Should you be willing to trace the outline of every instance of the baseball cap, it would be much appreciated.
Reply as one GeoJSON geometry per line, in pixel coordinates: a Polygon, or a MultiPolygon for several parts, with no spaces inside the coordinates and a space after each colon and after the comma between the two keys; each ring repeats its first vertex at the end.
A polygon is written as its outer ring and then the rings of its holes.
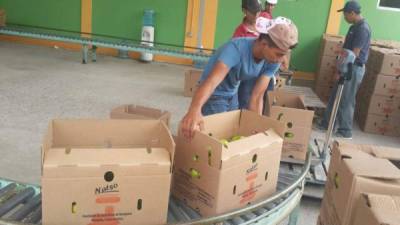
{"type": "Polygon", "coordinates": [[[269,35],[274,43],[282,50],[289,50],[290,48],[298,43],[298,31],[296,26],[290,19],[283,17],[278,17],[274,19],[268,19],[263,17],[259,17],[256,21],[256,30],[260,33],[269,35]]]}
{"type": "Polygon", "coordinates": [[[345,6],[344,7],[344,8],[338,10],[337,12],[341,12],[343,11],[349,13],[353,11],[357,13],[360,13],[361,11],[361,6],[358,1],[351,0],[351,1],[346,2],[345,6]]]}
{"type": "Polygon", "coordinates": [[[270,4],[275,5],[278,3],[278,0],[267,0],[266,2],[270,4]]]}
{"type": "Polygon", "coordinates": [[[255,14],[261,11],[262,7],[261,6],[260,0],[242,0],[242,8],[243,8],[254,14],[255,14]]]}

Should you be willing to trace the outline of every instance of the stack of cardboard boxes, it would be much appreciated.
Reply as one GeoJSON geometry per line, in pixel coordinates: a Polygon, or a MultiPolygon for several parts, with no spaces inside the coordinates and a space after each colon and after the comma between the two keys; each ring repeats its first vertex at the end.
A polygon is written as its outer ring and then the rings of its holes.
{"type": "MultiPolygon", "coordinates": [[[[374,146],[349,144],[341,142],[334,144],[325,190],[324,196],[320,213],[319,222],[320,225],[355,225],[357,210],[361,210],[357,205],[364,193],[390,195],[399,195],[400,191],[400,149],[388,148],[374,146]]],[[[373,223],[358,223],[364,225],[373,223]]]]}
{"type": "Polygon", "coordinates": [[[317,74],[315,86],[315,90],[317,94],[321,99],[322,101],[327,102],[329,98],[331,92],[335,83],[334,76],[336,65],[337,57],[341,52],[344,40],[344,36],[340,36],[324,34],[322,39],[319,62],[318,63],[317,74]]]}
{"type": "Polygon", "coordinates": [[[393,136],[400,136],[400,50],[378,46],[371,47],[369,60],[367,64],[366,74],[360,87],[357,99],[357,104],[356,116],[363,131],[367,132],[393,136]]]}

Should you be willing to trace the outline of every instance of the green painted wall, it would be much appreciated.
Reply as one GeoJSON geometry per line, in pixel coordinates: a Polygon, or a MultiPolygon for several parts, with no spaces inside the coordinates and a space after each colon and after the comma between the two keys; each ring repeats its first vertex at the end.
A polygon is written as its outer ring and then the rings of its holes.
{"type": "MultiPolygon", "coordinates": [[[[377,4],[378,0],[359,0],[362,7],[362,14],[366,19],[370,26],[372,30],[372,39],[395,40],[400,41],[400,11],[392,11],[377,9],[377,4]]],[[[340,34],[345,35],[347,32],[350,25],[346,23],[343,17],[342,18],[340,30],[340,34]]]]}
{"type": "MultiPolygon", "coordinates": [[[[319,50],[321,36],[325,31],[328,18],[331,0],[280,0],[274,12],[274,16],[284,16],[293,20],[298,25],[300,42],[298,46],[293,52],[291,66],[300,71],[311,72],[315,72],[319,50]]],[[[219,0],[218,14],[217,19],[217,28],[215,40],[215,47],[219,46],[230,38],[235,28],[242,21],[241,4],[241,0],[219,0]]]]}
{"type": "Polygon", "coordinates": [[[185,27],[187,8],[187,0],[175,0],[171,1],[161,0],[120,0],[116,1],[104,0],[93,0],[93,17],[92,32],[98,34],[104,34],[133,39],[140,39],[141,35],[142,20],[144,9],[151,9],[155,10],[155,41],[170,44],[183,45],[184,41],[185,27]]]}
{"type": "Polygon", "coordinates": [[[81,19],[80,20],[81,12],[81,0],[0,0],[0,8],[5,8],[7,15],[7,20],[9,23],[13,23],[46,27],[53,28],[64,29],[74,31],[80,31],[81,19]]]}

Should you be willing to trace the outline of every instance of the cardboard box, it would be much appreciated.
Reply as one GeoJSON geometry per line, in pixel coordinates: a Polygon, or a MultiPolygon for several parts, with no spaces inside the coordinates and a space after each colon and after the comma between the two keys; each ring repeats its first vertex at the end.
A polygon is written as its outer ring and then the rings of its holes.
{"type": "Polygon", "coordinates": [[[202,70],[198,70],[190,69],[185,72],[184,95],[186,97],[192,97],[197,89],[198,85],[199,85],[199,81],[203,72],[202,70]]]}
{"type": "Polygon", "coordinates": [[[169,127],[171,115],[170,112],[148,107],[141,106],[131,104],[133,105],[123,105],[115,108],[111,111],[110,116],[111,119],[130,119],[151,120],[160,120],[166,123],[167,126],[169,127]]]}
{"type": "Polygon", "coordinates": [[[321,50],[321,54],[319,55],[329,56],[333,56],[335,57],[339,55],[342,50],[342,48],[344,41],[344,37],[342,36],[336,35],[324,34],[322,38],[321,50]]]}
{"type": "Polygon", "coordinates": [[[6,26],[6,14],[5,10],[0,8],[0,27],[5,26],[6,26]]]}
{"type": "Polygon", "coordinates": [[[374,46],[379,47],[396,49],[400,48],[400,42],[396,41],[388,40],[371,40],[371,46],[374,46]]]}
{"type": "Polygon", "coordinates": [[[321,60],[320,58],[320,63],[318,69],[318,77],[330,76],[335,73],[336,69],[336,65],[337,61],[336,57],[328,56],[322,56],[321,60]]]}
{"type": "Polygon", "coordinates": [[[304,102],[304,97],[278,90],[277,91],[268,91],[268,101],[266,104],[264,115],[268,115],[272,118],[285,123],[286,129],[284,139],[282,157],[287,158],[293,158],[305,161],[312,128],[314,112],[306,109],[304,102]]]}
{"type": "Polygon", "coordinates": [[[358,118],[359,124],[361,129],[365,132],[372,133],[389,136],[400,136],[400,116],[398,117],[391,117],[383,116],[372,114],[362,114],[360,111],[358,118]]]}
{"type": "Polygon", "coordinates": [[[285,87],[286,85],[286,83],[287,79],[283,77],[279,77],[281,76],[277,77],[275,87],[275,89],[281,89],[285,87]]]}
{"type": "Polygon", "coordinates": [[[400,97],[400,75],[398,76],[391,76],[380,74],[375,74],[367,73],[363,80],[363,85],[359,88],[367,89],[368,93],[372,93],[377,95],[388,96],[388,97],[393,96],[400,97]]]}
{"type": "Polygon", "coordinates": [[[400,193],[396,196],[381,195],[371,194],[363,194],[358,203],[356,212],[354,225],[400,225],[400,193]]]}
{"type": "Polygon", "coordinates": [[[319,220],[320,225],[341,225],[341,222],[339,221],[337,215],[336,217],[337,212],[336,212],[334,207],[331,203],[333,202],[330,195],[327,195],[325,191],[323,198],[323,202],[322,200],[320,211],[319,220]]]}
{"type": "Polygon", "coordinates": [[[400,75],[400,50],[396,49],[392,49],[384,48],[377,49],[377,47],[373,47],[372,46],[371,51],[373,55],[373,62],[375,66],[374,67],[376,72],[387,75],[393,75],[395,76],[400,75]]]}
{"type": "Polygon", "coordinates": [[[262,116],[249,110],[227,112],[204,117],[204,130],[196,132],[194,138],[190,141],[179,135],[176,139],[177,151],[174,169],[173,195],[204,216],[210,216],[222,213],[242,207],[273,194],[276,189],[283,141],[284,123],[262,116]],[[221,139],[227,139],[235,135],[245,136],[239,140],[227,143],[225,140],[222,144],[221,139]]]}
{"type": "Polygon", "coordinates": [[[315,90],[316,92],[316,93],[321,100],[322,101],[325,103],[326,103],[330,100],[329,99],[334,87],[333,85],[326,85],[324,86],[320,85],[322,86],[317,86],[315,90]]]}
{"type": "Polygon", "coordinates": [[[354,220],[355,206],[360,197],[361,193],[388,194],[388,195],[400,193],[400,149],[366,145],[357,145],[342,142],[334,144],[325,190],[324,198],[322,205],[329,207],[324,211],[322,208],[320,213],[328,217],[327,221],[333,221],[335,225],[354,225],[354,220]]]}
{"type": "Polygon", "coordinates": [[[359,102],[358,102],[360,109],[368,114],[373,114],[385,116],[400,116],[400,97],[390,97],[378,95],[362,92],[363,94],[361,98],[359,98],[359,102]]]}
{"type": "Polygon", "coordinates": [[[170,190],[171,174],[175,145],[167,126],[160,121],[152,120],[54,120],[50,124],[42,146],[42,217],[44,225],[63,224],[67,225],[74,224],[165,224],[167,220],[168,204],[170,190]]]}

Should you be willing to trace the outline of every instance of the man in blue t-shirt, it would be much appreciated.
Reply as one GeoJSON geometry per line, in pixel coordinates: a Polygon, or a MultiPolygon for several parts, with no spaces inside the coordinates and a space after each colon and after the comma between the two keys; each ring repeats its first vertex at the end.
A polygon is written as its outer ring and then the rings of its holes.
{"type": "Polygon", "coordinates": [[[210,59],[204,71],[200,80],[200,85],[193,98],[187,113],[182,120],[181,125],[181,130],[186,138],[192,138],[194,134],[194,130],[199,128],[203,121],[203,115],[207,115],[235,110],[239,108],[237,92],[241,81],[255,79],[257,80],[249,99],[248,109],[255,112],[262,113],[263,101],[264,92],[267,88],[271,78],[279,68],[280,63],[290,50],[296,46],[298,41],[298,34],[296,26],[289,20],[282,21],[282,19],[273,25],[268,21],[264,23],[263,20],[255,25],[260,34],[259,38],[240,38],[231,40],[218,49],[210,59]]]}
{"type": "MultiPolygon", "coordinates": [[[[342,12],[346,21],[352,25],[347,33],[343,48],[353,51],[356,56],[356,60],[352,68],[352,76],[351,80],[345,82],[341,100],[338,110],[335,126],[337,130],[335,136],[340,138],[351,139],[352,137],[353,118],[354,114],[356,95],[365,73],[365,65],[368,59],[371,35],[371,30],[368,24],[361,15],[361,7],[358,1],[351,0],[346,3],[343,9],[338,10],[338,12],[342,12]]],[[[327,108],[322,121],[319,125],[320,129],[327,130],[328,124],[335,99],[337,88],[337,83],[331,94],[327,108]]]]}

